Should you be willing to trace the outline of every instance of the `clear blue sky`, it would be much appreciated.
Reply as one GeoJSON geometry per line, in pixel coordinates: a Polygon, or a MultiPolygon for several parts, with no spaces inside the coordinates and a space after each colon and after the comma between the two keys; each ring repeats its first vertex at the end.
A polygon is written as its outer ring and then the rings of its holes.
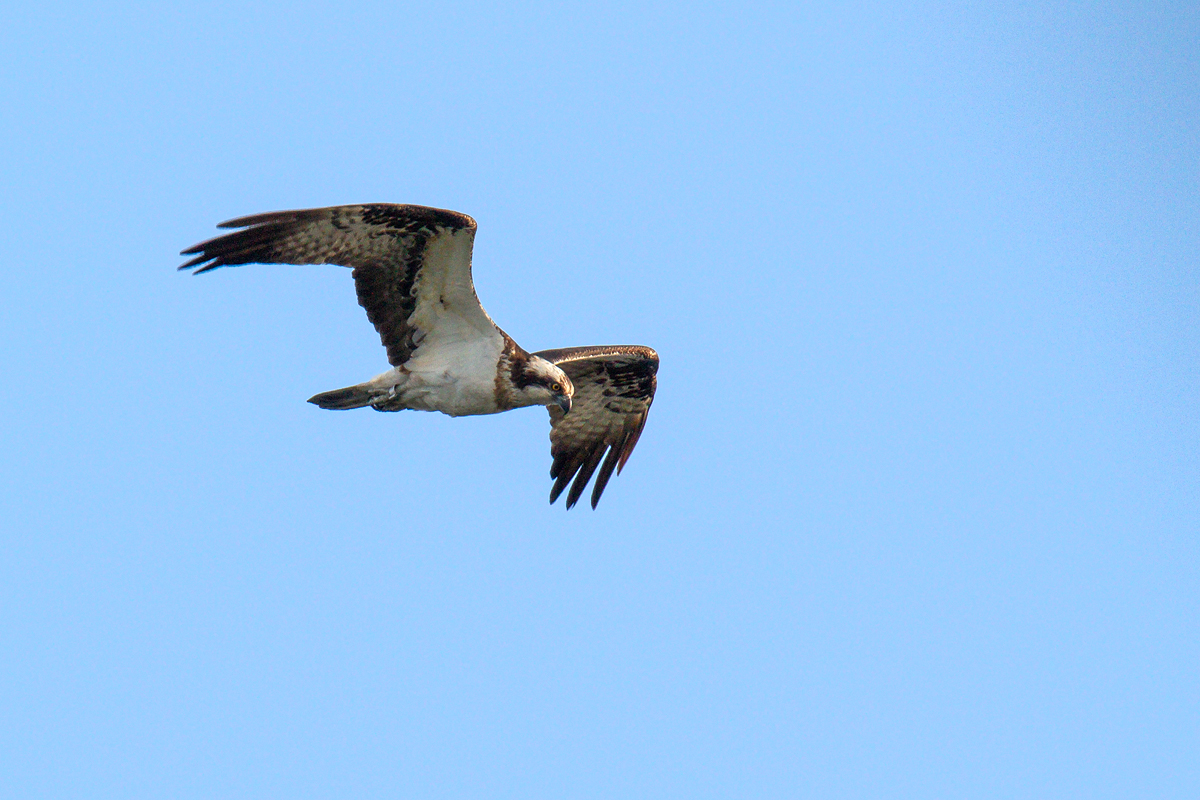
{"type": "Polygon", "coordinates": [[[0,24],[1,224],[0,431],[0,796],[111,798],[1192,798],[1200,796],[1200,331],[1200,145],[1200,14],[1194,4],[765,4],[427,3],[131,4],[14,5],[0,24]],[[478,218],[475,279],[486,309],[526,348],[640,342],[661,352],[660,390],[638,450],[596,510],[548,505],[548,419],[540,408],[481,418],[319,411],[306,398],[382,372],[387,362],[343,269],[254,265],[195,277],[176,273],[179,252],[238,214],[365,201],[407,202],[453,208],[478,218]]]}

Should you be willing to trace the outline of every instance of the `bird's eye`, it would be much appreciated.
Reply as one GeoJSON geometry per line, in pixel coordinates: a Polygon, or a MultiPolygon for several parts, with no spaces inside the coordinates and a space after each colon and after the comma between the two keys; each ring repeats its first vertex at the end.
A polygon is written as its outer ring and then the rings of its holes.
{"type": "Polygon", "coordinates": [[[551,384],[551,390],[553,393],[560,394],[562,391],[562,385],[556,382],[551,384]]]}

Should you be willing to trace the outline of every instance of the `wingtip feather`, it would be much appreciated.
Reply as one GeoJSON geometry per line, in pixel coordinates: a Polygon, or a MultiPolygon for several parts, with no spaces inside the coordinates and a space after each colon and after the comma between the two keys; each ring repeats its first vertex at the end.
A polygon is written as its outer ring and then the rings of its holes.
{"type": "Polygon", "coordinates": [[[591,498],[591,504],[593,509],[595,509],[604,490],[613,473],[614,468],[619,458],[620,451],[619,447],[614,446],[609,448],[606,456],[598,474],[597,474],[591,498]]]}

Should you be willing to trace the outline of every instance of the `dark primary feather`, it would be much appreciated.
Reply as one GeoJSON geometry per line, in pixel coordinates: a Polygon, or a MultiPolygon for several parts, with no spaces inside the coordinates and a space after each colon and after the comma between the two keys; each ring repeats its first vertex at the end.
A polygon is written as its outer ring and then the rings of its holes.
{"type": "Polygon", "coordinates": [[[447,232],[476,229],[472,217],[451,211],[420,206],[392,204],[369,204],[255,214],[223,222],[217,227],[242,229],[201,243],[181,252],[196,256],[178,269],[195,269],[195,275],[220,267],[253,263],[334,264],[352,268],[359,301],[379,334],[393,366],[403,365],[415,350],[420,333],[407,323],[417,304],[414,288],[423,264],[424,249],[433,238],[447,232]]]}
{"type": "Polygon", "coordinates": [[[644,427],[656,388],[656,374],[659,363],[658,354],[649,347],[624,345],[568,348],[542,351],[534,354],[553,362],[567,373],[575,387],[572,410],[568,415],[555,406],[550,406],[552,455],[551,477],[556,479],[549,497],[552,504],[568,485],[567,508],[574,506],[599,466],[590,504],[595,508],[614,470],[619,474],[632,452],[644,427]]]}

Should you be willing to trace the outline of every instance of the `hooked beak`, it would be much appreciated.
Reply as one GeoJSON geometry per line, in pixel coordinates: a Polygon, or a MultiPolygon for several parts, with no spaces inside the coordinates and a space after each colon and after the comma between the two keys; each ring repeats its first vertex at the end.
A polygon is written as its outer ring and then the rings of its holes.
{"type": "Polygon", "coordinates": [[[564,414],[569,413],[572,406],[572,398],[566,395],[559,395],[554,398],[564,414]]]}

